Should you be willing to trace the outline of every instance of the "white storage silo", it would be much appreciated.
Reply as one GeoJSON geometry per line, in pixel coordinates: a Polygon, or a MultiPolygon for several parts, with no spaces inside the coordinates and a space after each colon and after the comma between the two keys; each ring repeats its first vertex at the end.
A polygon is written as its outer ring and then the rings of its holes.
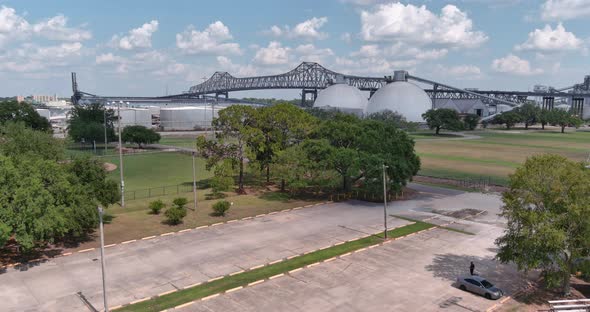
{"type": "MultiPolygon", "coordinates": [[[[149,109],[137,108],[124,108],[120,109],[121,119],[121,126],[123,127],[135,125],[140,125],[149,128],[152,126],[152,121],[151,114],[149,109]]],[[[117,111],[115,108],[115,116],[117,116],[117,111]]],[[[117,122],[115,120],[115,125],[117,122]]]]}
{"type": "Polygon", "coordinates": [[[321,91],[314,103],[314,107],[325,109],[334,109],[346,113],[354,114],[358,116],[363,116],[367,103],[367,99],[358,88],[342,83],[337,83],[321,91]]]}
{"type": "Polygon", "coordinates": [[[207,110],[203,107],[169,107],[160,109],[160,127],[165,131],[172,131],[183,130],[187,131],[194,130],[210,126],[210,117],[207,119],[207,110]]]}

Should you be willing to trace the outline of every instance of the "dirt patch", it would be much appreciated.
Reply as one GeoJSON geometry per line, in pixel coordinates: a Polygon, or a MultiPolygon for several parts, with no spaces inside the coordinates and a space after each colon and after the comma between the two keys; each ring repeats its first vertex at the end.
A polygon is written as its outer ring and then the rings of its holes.
{"type": "Polygon", "coordinates": [[[434,213],[440,214],[451,217],[460,219],[464,219],[475,216],[483,212],[485,214],[486,212],[480,210],[468,208],[469,209],[465,209],[454,211],[434,210],[431,211],[434,213]]]}
{"type": "Polygon", "coordinates": [[[112,163],[105,162],[103,165],[104,169],[108,172],[111,172],[116,170],[117,169],[117,165],[116,165],[112,163]]]}

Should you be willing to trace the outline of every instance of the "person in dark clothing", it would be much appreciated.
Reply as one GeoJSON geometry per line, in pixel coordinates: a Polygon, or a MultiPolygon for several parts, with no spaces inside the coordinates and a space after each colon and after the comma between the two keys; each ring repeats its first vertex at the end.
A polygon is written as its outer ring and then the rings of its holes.
{"type": "Polygon", "coordinates": [[[473,262],[471,262],[470,267],[470,274],[473,275],[474,275],[474,270],[475,266],[473,262]]]}

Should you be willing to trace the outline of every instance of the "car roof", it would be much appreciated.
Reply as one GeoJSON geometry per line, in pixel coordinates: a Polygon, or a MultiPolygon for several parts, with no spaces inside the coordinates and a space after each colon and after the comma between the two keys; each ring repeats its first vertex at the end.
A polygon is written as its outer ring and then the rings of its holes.
{"type": "Polygon", "coordinates": [[[465,279],[472,279],[476,281],[480,282],[486,279],[480,276],[474,275],[471,276],[466,276],[462,278],[465,279]]]}

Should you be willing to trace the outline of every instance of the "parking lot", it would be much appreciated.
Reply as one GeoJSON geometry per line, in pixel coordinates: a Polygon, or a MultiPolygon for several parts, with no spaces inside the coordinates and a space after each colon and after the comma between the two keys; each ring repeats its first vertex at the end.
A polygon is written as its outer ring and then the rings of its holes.
{"type": "Polygon", "coordinates": [[[199,301],[180,310],[183,311],[405,311],[485,311],[499,302],[459,290],[454,284],[457,276],[468,275],[470,261],[475,263],[475,273],[486,277],[510,295],[527,286],[527,279],[511,265],[505,265],[493,260],[495,254],[494,241],[503,231],[503,221],[498,217],[499,197],[473,193],[446,195],[426,194],[420,203],[410,201],[398,204],[395,210],[400,214],[410,217],[425,219],[432,223],[445,224],[452,222],[449,226],[477,234],[469,235],[439,228],[407,237],[326,263],[301,270],[285,276],[204,301],[199,301]],[[476,216],[462,220],[444,215],[459,215],[475,204],[480,209],[476,216]]]}

